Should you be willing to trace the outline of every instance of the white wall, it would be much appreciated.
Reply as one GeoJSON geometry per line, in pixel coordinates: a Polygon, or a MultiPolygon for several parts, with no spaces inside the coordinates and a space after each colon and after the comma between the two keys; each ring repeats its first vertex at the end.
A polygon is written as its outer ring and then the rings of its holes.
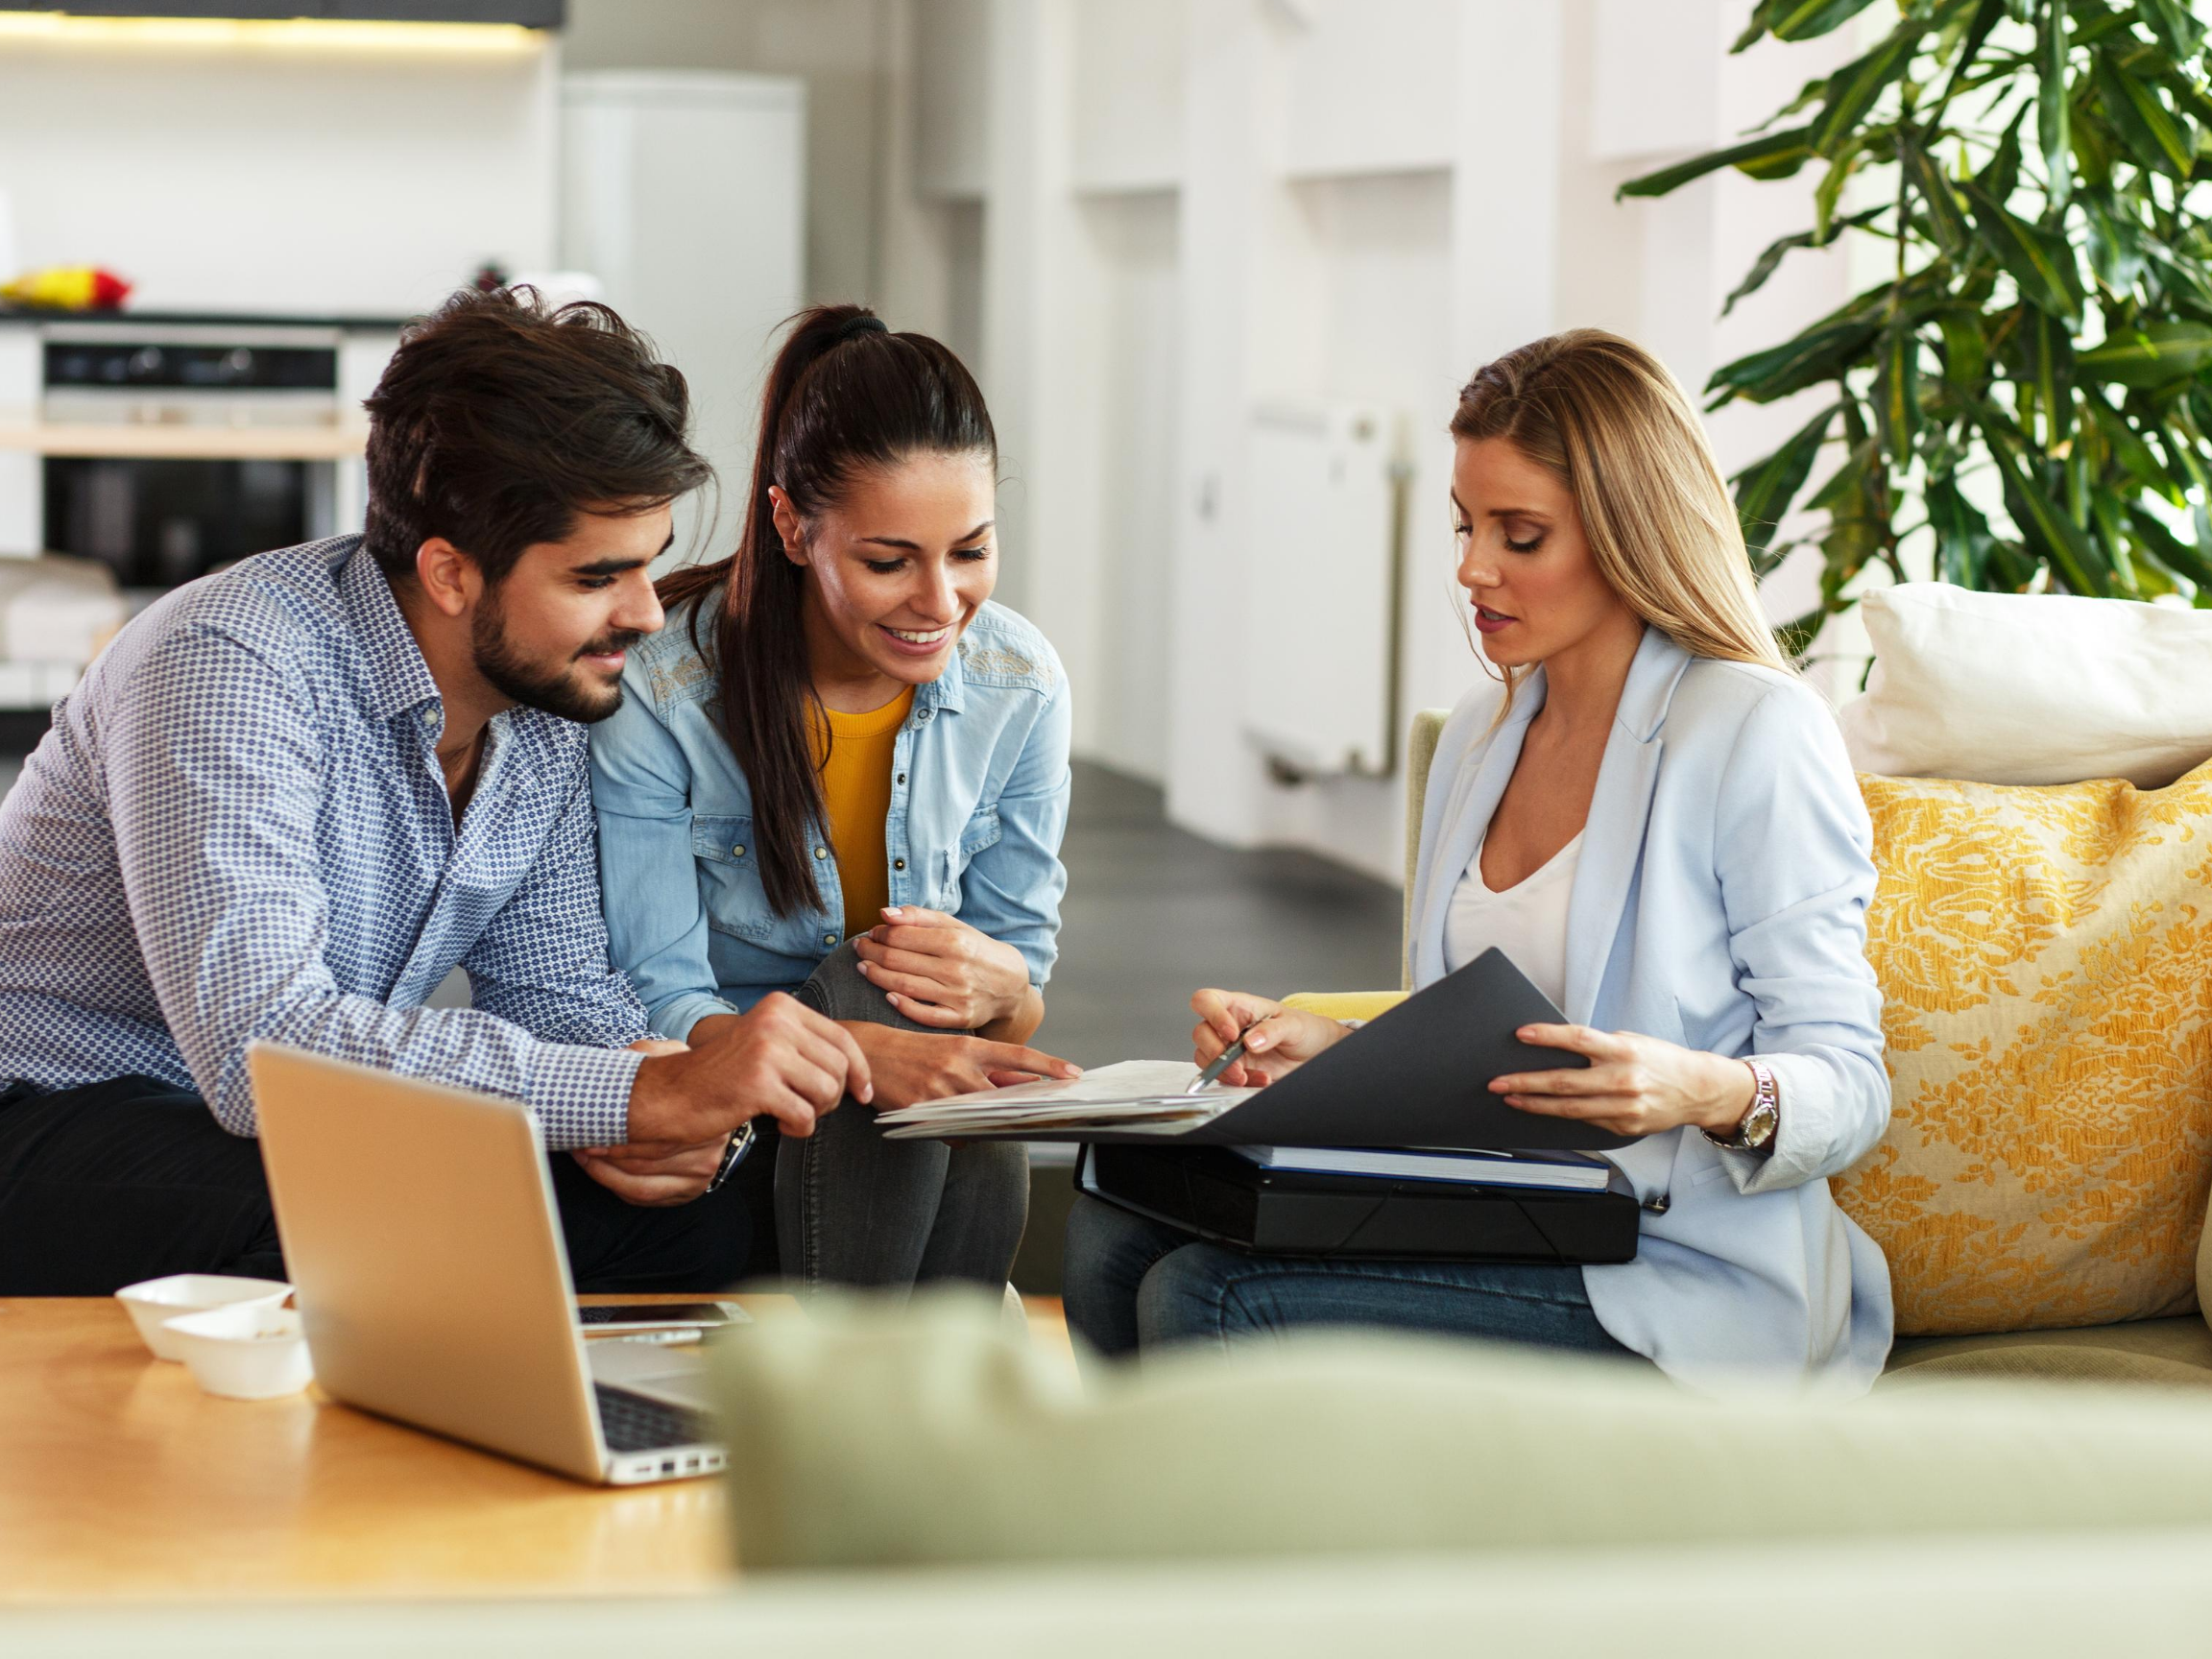
{"type": "MultiPolygon", "coordinates": [[[[1242,452],[1254,404],[1282,395],[1372,402],[1399,414],[1411,437],[1399,696],[1404,710],[1454,701],[1481,671],[1460,626],[1445,500],[1455,391],[1479,361],[1565,325],[1606,325],[1651,345],[1693,391],[1726,358],[1777,340],[1844,298],[1847,257],[1796,254],[1765,292],[1719,322],[1722,299],[1767,240],[1809,224],[1813,178],[1768,186],[1726,175],[1657,203],[1614,202],[1623,180],[1735,135],[1858,47],[1850,31],[1818,44],[1726,54],[1751,0],[895,0],[894,75],[915,79],[913,151],[886,173],[886,224],[906,224],[910,288],[949,311],[954,277],[943,203],[970,203],[982,242],[981,368],[1011,477],[1002,517],[1008,591],[1055,637],[1076,682],[1080,750],[1164,782],[1174,819],[1224,841],[1304,845],[1389,878],[1402,868],[1401,779],[1335,778],[1285,787],[1238,731],[1243,662],[1269,645],[1238,626],[1250,584],[1266,579],[1265,550],[1251,545],[1242,452]]],[[[1785,408],[1726,410],[1710,423],[1724,468],[1738,469],[1804,418],[1785,408]]],[[[1810,583],[1803,565],[1779,577],[1770,608],[1793,615],[1810,583]]]]}
{"type": "Polygon", "coordinates": [[[24,264],[100,263],[135,282],[135,307],[403,315],[432,305],[490,257],[518,268],[544,267],[554,250],[553,87],[559,48],[541,36],[511,49],[276,47],[10,37],[0,40],[0,188],[13,198],[18,256],[24,264]]]}
{"type": "Polygon", "coordinates": [[[884,281],[880,230],[884,156],[893,93],[887,6],[880,0],[571,0],[563,42],[564,67],[572,70],[713,70],[799,77],[806,85],[805,299],[811,303],[874,298],[884,281]]]}

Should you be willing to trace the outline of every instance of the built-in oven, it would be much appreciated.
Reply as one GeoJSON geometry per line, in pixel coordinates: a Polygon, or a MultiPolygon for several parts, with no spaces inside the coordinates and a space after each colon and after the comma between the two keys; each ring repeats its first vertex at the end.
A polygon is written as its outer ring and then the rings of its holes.
{"type": "Polygon", "coordinates": [[[46,550],[96,559],[111,567],[125,589],[166,589],[244,555],[333,534],[339,516],[339,466],[357,442],[342,431],[340,397],[342,333],[330,327],[88,322],[46,324],[42,330],[42,531],[46,550]]]}

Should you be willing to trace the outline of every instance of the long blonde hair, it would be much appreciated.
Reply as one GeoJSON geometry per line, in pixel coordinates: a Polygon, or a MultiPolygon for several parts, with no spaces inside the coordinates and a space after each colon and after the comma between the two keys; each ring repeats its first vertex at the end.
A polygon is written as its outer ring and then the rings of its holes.
{"type": "Polygon", "coordinates": [[[1602,330],[1584,328],[1556,334],[1524,346],[1480,368],[1462,390],[1449,431],[1460,440],[1503,439],[1560,480],[1576,504],[1588,546],[1601,576],[1635,614],[1695,656],[1748,662],[1792,673],[1761,609],[1738,516],[1703,430],[1686,396],[1664,366],[1639,346],[1602,330]]]}

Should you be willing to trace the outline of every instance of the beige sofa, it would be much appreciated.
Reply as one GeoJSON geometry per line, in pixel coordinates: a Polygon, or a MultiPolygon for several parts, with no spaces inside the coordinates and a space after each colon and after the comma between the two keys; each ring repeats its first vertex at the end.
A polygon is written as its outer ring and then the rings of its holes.
{"type": "MultiPolygon", "coordinates": [[[[2066,1330],[2042,1330],[1970,1335],[1900,1337],[1893,1351],[1883,1386],[1891,1387],[1953,1377],[2031,1378],[2212,1386],[2212,1326],[2200,1313],[2066,1330]]],[[[1446,711],[1427,710],[1414,715],[1407,747],[1407,921],[1410,922],[1410,899],[1426,787],[1446,711]]],[[[1303,993],[1289,1001],[1344,1019],[1372,1016],[1404,995],[1400,993],[1303,993]]]]}

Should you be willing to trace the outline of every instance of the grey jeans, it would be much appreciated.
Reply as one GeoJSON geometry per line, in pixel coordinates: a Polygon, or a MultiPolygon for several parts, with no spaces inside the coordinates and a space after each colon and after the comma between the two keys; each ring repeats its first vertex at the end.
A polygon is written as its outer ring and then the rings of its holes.
{"type": "MultiPolygon", "coordinates": [[[[1018,1142],[974,1142],[955,1147],[937,1141],[888,1141],[878,1128],[874,1110],[849,1097],[819,1121],[812,1137],[781,1139],[775,1176],[777,1224],[782,1274],[803,1291],[839,1285],[904,1291],[920,1281],[969,1281],[996,1290],[1005,1285],[1027,1220],[1028,1172],[1025,1149],[1018,1142]]],[[[827,957],[798,993],[800,1000],[833,1020],[863,1022],[921,1032],[931,1029],[905,1019],[857,971],[857,957],[849,942],[827,957]]]]}

